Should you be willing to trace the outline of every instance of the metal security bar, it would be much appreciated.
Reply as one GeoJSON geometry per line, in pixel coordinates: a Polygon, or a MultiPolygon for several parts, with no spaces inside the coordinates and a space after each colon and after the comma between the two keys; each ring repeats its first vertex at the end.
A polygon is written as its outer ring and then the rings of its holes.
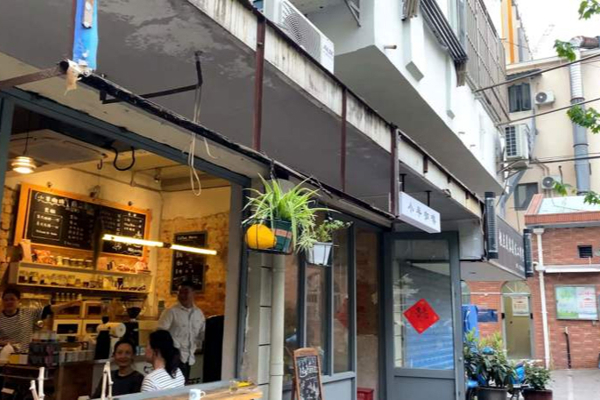
{"type": "MultiPolygon", "coordinates": [[[[465,45],[468,57],[466,82],[475,90],[504,81],[506,76],[504,48],[482,0],[467,0],[465,9],[466,25],[465,45]]],[[[496,122],[508,119],[508,94],[506,88],[495,88],[484,93],[484,101],[496,122]]]]}

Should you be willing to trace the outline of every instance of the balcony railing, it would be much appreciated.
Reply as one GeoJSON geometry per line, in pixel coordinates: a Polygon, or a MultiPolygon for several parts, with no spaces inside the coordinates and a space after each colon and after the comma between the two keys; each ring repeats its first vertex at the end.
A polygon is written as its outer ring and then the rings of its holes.
{"type": "MultiPolygon", "coordinates": [[[[465,0],[466,31],[465,44],[468,57],[466,74],[468,84],[475,90],[504,81],[506,74],[506,68],[504,48],[482,0],[465,0]]],[[[484,102],[492,112],[495,121],[508,120],[508,93],[506,87],[502,86],[482,92],[484,102]]]]}

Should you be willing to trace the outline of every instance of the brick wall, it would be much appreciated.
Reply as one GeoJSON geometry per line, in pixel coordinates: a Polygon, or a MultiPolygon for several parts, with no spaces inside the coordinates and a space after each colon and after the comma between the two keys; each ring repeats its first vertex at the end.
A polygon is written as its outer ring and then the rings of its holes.
{"type": "MultiPolygon", "coordinates": [[[[205,290],[196,296],[196,305],[201,308],[206,316],[217,315],[223,315],[225,311],[226,281],[227,273],[227,260],[229,237],[229,213],[219,213],[200,218],[178,218],[161,221],[161,240],[172,244],[175,233],[198,231],[207,231],[207,247],[217,251],[217,256],[207,256],[208,269],[205,274],[205,290]]],[[[156,277],[156,286],[157,298],[165,301],[165,306],[169,307],[177,302],[176,294],[171,292],[172,251],[168,249],[158,249],[158,265],[156,277]]]]}
{"type": "MultiPolygon", "coordinates": [[[[549,338],[550,338],[550,362],[552,369],[567,369],[567,357],[565,327],[569,329],[570,339],[572,368],[597,368],[600,351],[600,323],[596,321],[583,321],[557,320],[555,292],[556,285],[594,285],[600,296],[600,273],[564,273],[560,274],[545,274],[545,285],[549,338]]],[[[543,233],[544,265],[567,265],[588,264],[588,259],[579,258],[577,245],[592,245],[594,252],[600,248],[600,228],[595,227],[575,228],[548,229],[543,233]]],[[[534,315],[533,322],[534,348],[533,357],[540,360],[545,358],[544,349],[539,275],[536,271],[535,276],[526,280],[531,292],[532,311],[534,315]]],[[[501,310],[501,296],[494,294],[500,292],[504,282],[468,282],[471,292],[489,293],[487,296],[483,294],[472,295],[472,302],[483,308],[495,308],[501,310]]],[[[484,336],[497,331],[502,333],[502,322],[497,323],[481,323],[480,328],[484,336]]],[[[538,261],[536,234],[534,235],[533,246],[534,261],[538,261]]],[[[589,260],[593,264],[600,264],[600,256],[589,260]]]]}
{"type": "Polygon", "coordinates": [[[13,234],[13,230],[11,229],[14,225],[16,216],[17,196],[17,193],[14,189],[4,186],[4,190],[1,207],[0,230],[0,281],[7,270],[10,256],[10,249],[12,248],[13,234]]]}

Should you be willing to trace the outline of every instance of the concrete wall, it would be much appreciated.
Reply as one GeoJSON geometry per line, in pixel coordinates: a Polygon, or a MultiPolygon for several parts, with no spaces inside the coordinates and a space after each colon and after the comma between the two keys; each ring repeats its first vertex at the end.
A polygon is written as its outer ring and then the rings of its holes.
{"type": "MultiPolygon", "coordinates": [[[[541,116],[536,117],[537,135],[533,157],[540,159],[565,156],[572,159],[573,153],[572,123],[564,110],[541,116]]],[[[546,73],[533,79],[532,86],[533,94],[542,91],[553,91],[557,100],[551,105],[533,106],[536,113],[547,112],[570,105],[570,88],[568,68],[562,68],[546,73]]],[[[539,184],[544,176],[551,175],[560,176],[562,172],[564,182],[576,187],[574,164],[573,160],[555,163],[550,163],[542,165],[531,165],[519,183],[526,183],[535,182],[539,184]]],[[[584,82],[584,94],[586,99],[600,98],[600,87],[597,83],[600,78],[600,70],[596,61],[582,66],[584,82]]],[[[539,68],[545,68],[557,65],[558,61],[551,59],[519,64],[509,69],[509,74],[539,68]]],[[[509,223],[514,226],[524,227],[524,211],[514,210],[514,199],[512,196],[507,203],[507,218],[509,223]]],[[[591,159],[591,189],[596,192],[600,191],[600,159],[591,159]]],[[[594,134],[588,130],[589,154],[600,152],[600,135],[594,134]]],[[[532,113],[511,113],[511,118],[516,119],[532,113]]],[[[558,195],[553,191],[545,191],[545,197],[551,197],[558,195]]],[[[593,103],[589,105],[598,109],[598,105],[593,103]]]]}

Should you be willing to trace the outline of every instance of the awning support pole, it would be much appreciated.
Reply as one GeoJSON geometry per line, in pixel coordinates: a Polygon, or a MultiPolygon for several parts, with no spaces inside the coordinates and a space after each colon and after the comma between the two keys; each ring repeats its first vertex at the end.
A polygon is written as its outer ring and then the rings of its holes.
{"type": "Polygon", "coordinates": [[[265,51],[266,23],[264,16],[258,18],[257,25],[257,36],[255,62],[254,112],[253,127],[253,138],[252,142],[254,150],[261,151],[262,112],[263,98],[264,63],[265,51]]]}
{"type": "Polygon", "coordinates": [[[12,87],[35,82],[58,76],[64,75],[66,71],[60,64],[55,67],[43,70],[29,74],[19,76],[0,81],[0,90],[6,89],[12,87]]]}
{"type": "Polygon", "coordinates": [[[399,171],[398,148],[398,137],[399,137],[397,129],[395,126],[391,126],[390,132],[391,136],[390,175],[390,212],[394,215],[398,215],[399,189],[399,171]]]}
{"type": "Polygon", "coordinates": [[[342,102],[341,119],[342,117],[341,126],[341,148],[340,171],[340,175],[341,187],[342,191],[346,192],[346,166],[347,144],[347,90],[344,88],[342,91],[342,102]]]}

